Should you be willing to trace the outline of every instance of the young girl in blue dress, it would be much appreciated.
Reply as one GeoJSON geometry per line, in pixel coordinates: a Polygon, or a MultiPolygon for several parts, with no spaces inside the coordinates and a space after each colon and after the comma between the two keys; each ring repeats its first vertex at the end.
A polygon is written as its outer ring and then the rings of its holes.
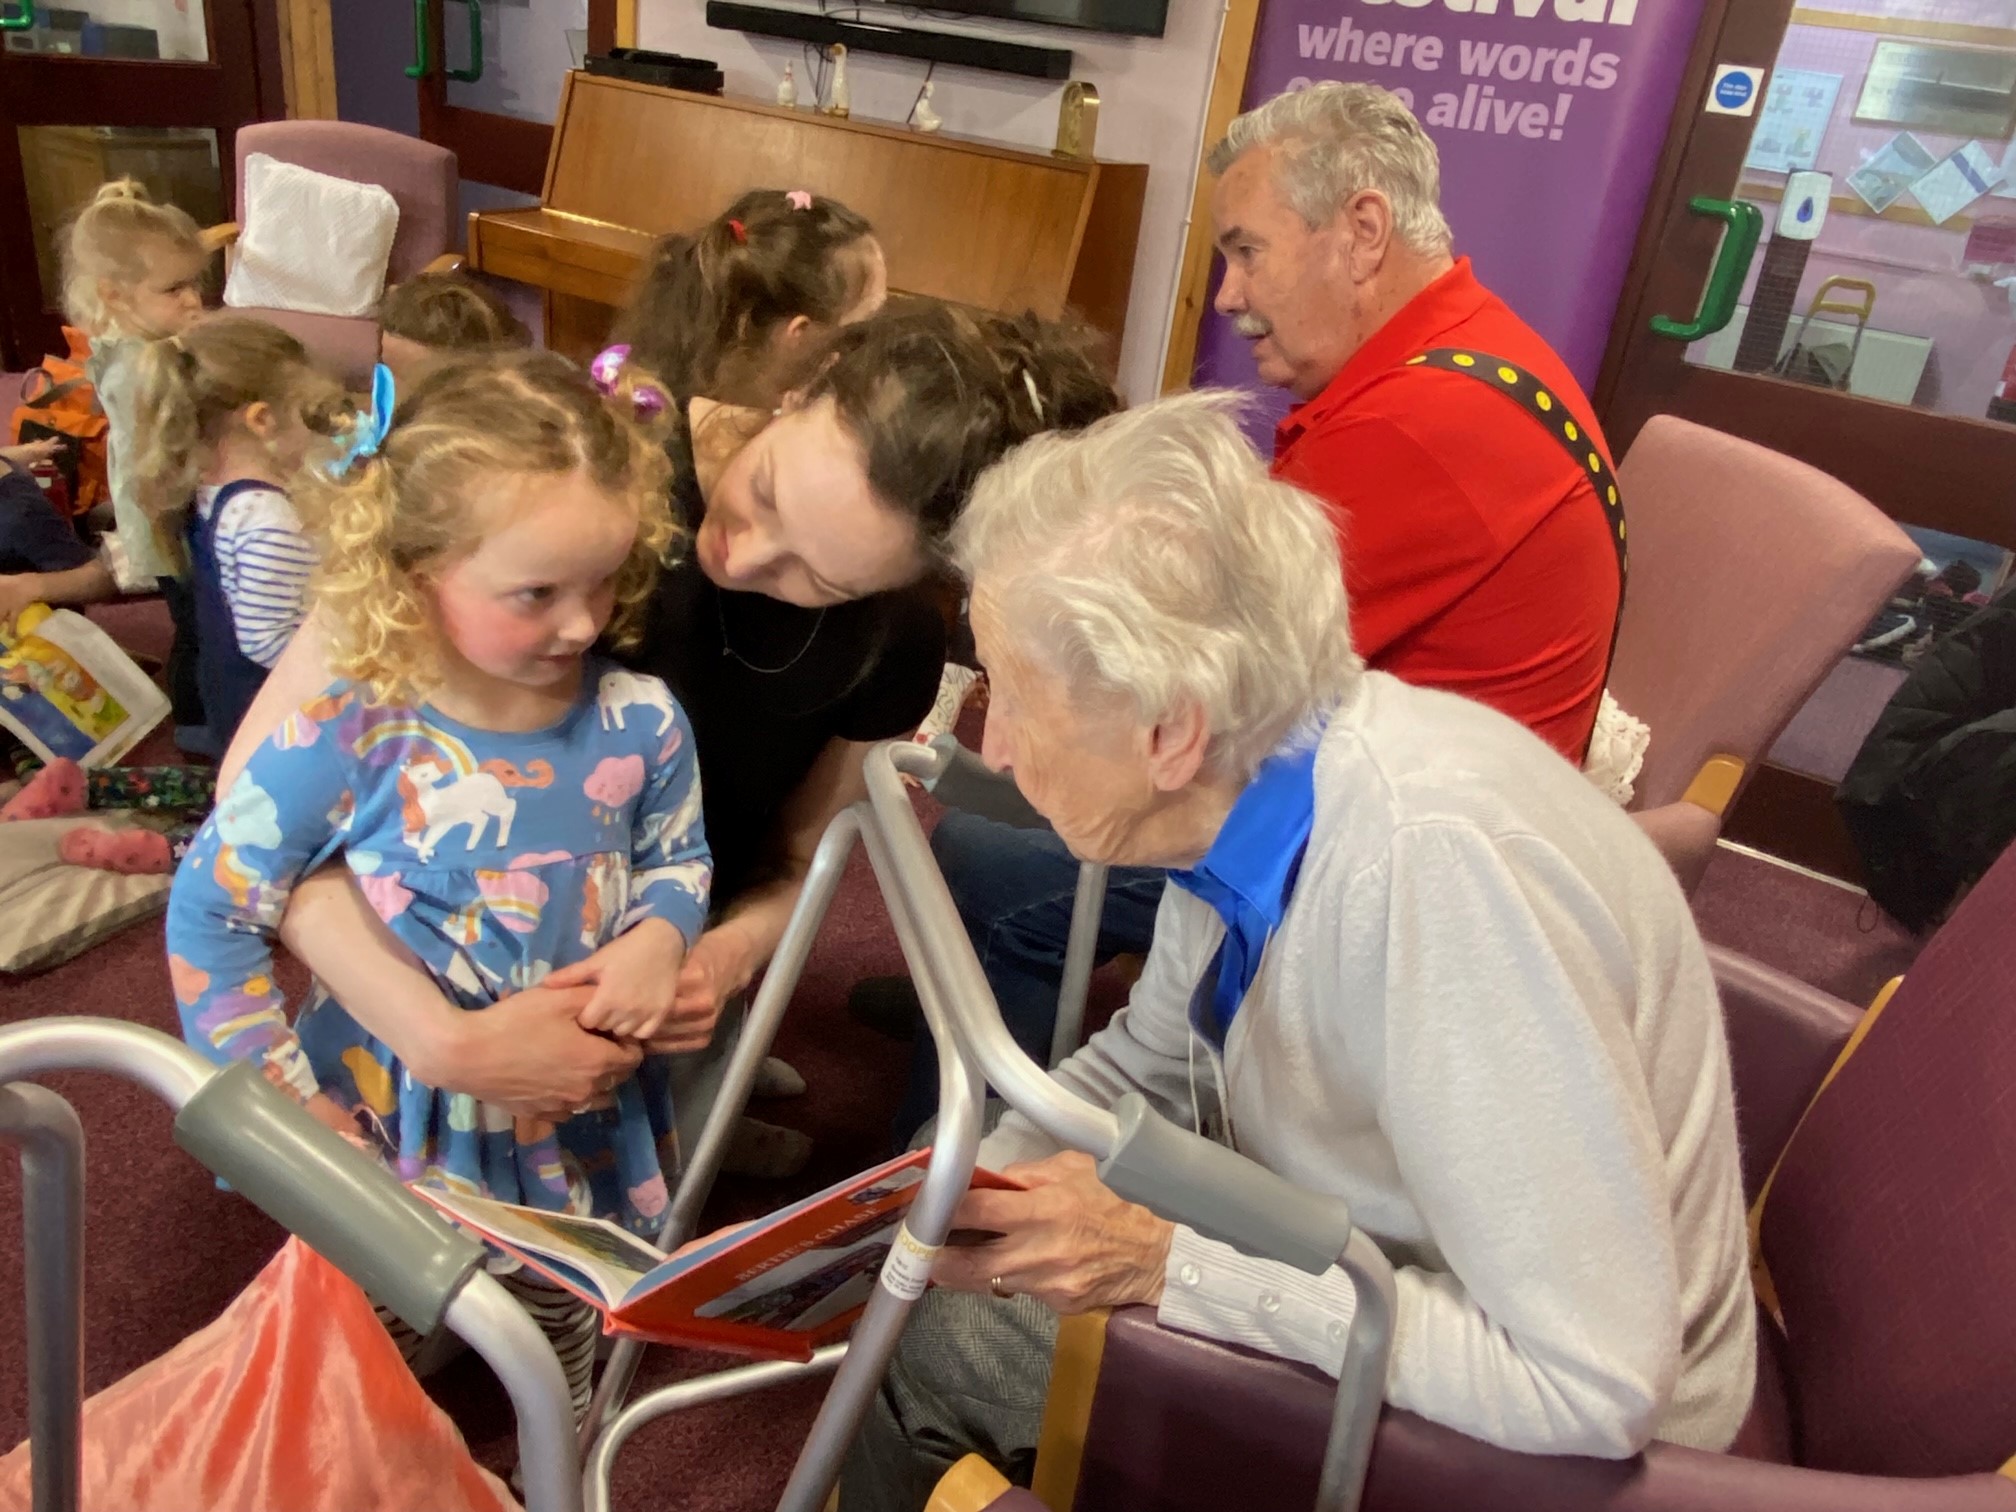
{"type": "Polygon", "coordinates": [[[602,1216],[652,1234],[668,1202],[658,1143],[673,1125],[660,1057],[557,1126],[428,1087],[325,993],[315,992],[292,1018],[272,975],[272,941],[292,885],[330,857],[349,867],[378,915],[466,1012],[594,956],[586,1028],[647,1041],[670,1012],[683,955],[706,921],[711,871],[690,728],[665,685],[589,654],[603,635],[625,642],[672,539],[663,451],[567,361],[548,353],[460,358],[430,373],[389,418],[363,420],[352,457],[332,476],[303,475],[295,500],[323,555],[317,592],[339,681],[283,723],[236,780],[180,865],[168,914],[170,964],[187,1039],[215,1060],[254,1060],[326,1121],[381,1153],[400,1175],[553,1210],[602,1216]]]}

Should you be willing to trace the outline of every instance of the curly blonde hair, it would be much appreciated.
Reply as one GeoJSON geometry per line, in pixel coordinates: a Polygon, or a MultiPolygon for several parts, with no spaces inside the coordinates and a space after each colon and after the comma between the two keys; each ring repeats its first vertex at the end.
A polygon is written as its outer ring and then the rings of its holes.
{"type": "Polygon", "coordinates": [[[168,550],[180,556],[180,529],[200,477],[232,418],[255,403],[265,402],[282,417],[298,420],[309,432],[330,438],[348,428],[355,410],[339,382],[320,371],[298,338],[264,321],[237,313],[206,316],[184,333],[142,346],[136,366],[136,451],[133,469],[138,500],[168,550]]]}
{"type": "MultiPolygon", "coordinates": [[[[62,257],[63,305],[68,320],[95,338],[117,328],[117,319],[105,302],[100,284],[138,285],[147,275],[149,243],[165,242],[176,250],[208,255],[195,221],[176,205],[156,203],[139,180],[124,178],[104,183],[74,217],[67,230],[62,257]]],[[[151,336],[153,332],[133,331],[124,334],[151,336]]]]}
{"type": "Polygon", "coordinates": [[[605,637],[621,648],[634,644],[657,573],[678,534],[669,506],[669,460],[636,423],[597,393],[584,371],[554,353],[538,351],[454,357],[427,375],[397,407],[389,433],[375,455],[354,460],[338,477],[310,470],[298,486],[296,505],[321,551],[316,597],[332,629],[331,669],[363,685],[381,703],[418,697],[440,682],[443,666],[432,584],[442,570],[475,549],[496,518],[481,503],[499,476],[585,474],[600,492],[635,511],[638,533],[616,580],[616,609],[605,637]]]}

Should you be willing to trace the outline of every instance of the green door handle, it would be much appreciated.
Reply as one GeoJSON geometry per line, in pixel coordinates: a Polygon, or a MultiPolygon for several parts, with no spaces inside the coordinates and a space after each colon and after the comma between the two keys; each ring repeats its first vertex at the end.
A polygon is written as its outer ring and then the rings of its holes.
{"type": "Polygon", "coordinates": [[[1763,214],[1754,204],[1696,196],[1688,204],[1691,213],[1724,221],[1726,229],[1695,319],[1683,324],[1663,315],[1654,316],[1649,324],[1655,334],[1683,342],[1693,342],[1724,329],[1733,317],[1743,283],[1762,232],[1763,214]]]}
{"type": "Polygon", "coordinates": [[[37,16],[36,0],[19,0],[18,7],[13,15],[0,15],[0,30],[26,30],[35,27],[37,16]]]}
{"type": "Polygon", "coordinates": [[[467,9],[470,52],[470,63],[465,69],[447,69],[447,77],[453,80],[472,83],[481,79],[484,71],[483,22],[481,0],[464,0],[467,9]]]}
{"type": "Polygon", "coordinates": [[[429,18],[429,0],[414,0],[413,10],[414,16],[415,61],[406,67],[404,72],[407,77],[418,80],[427,76],[432,68],[431,28],[429,18]]]}

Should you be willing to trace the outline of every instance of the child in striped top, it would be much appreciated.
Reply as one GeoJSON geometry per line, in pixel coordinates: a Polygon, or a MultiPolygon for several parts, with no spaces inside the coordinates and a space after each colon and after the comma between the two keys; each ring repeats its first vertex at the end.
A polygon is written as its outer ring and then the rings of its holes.
{"type": "Polygon", "coordinates": [[[319,441],[347,426],[353,410],[339,383],[316,370],[300,341],[277,327],[248,316],[225,314],[204,318],[179,336],[150,344],[140,357],[136,390],[141,410],[136,465],[141,503],[171,553],[185,562],[195,598],[200,682],[206,724],[214,741],[226,746],[264,678],[303,620],[316,554],[287,496],[287,484],[319,441]]]}
{"type": "MultiPolygon", "coordinates": [[[[131,460],[137,498],[161,549],[190,584],[196,620],[197,673],[207,731],[219,751],[227,746],[247,707],[305,616],[316,554],[288,498],[287,483],[322,442],[351,423],[354,409],[338,383],[317,371],[299,340],[276,327],[244,315],[222,314],[203,318],[180,334],[146,344],[133,360],[137,443],[131,460]]],[[[170,872],[215,796],[208,768],[117,768],[88,773],[65,761],[39,771],[0,812],[0,819],[56,817],[91,809],[132,808],[173,811],[187,822],[166,832],[78,827],[59,840],[59,854],[74,864],[128,872],[170,872]]]]}

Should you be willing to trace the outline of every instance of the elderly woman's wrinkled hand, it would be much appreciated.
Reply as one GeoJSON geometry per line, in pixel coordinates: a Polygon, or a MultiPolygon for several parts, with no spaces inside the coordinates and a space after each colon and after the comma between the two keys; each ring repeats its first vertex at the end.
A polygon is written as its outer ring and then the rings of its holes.
{"type": "Polygon", "coordinates": [[[1042,1161],[1015,1166],[1002,1173],[1022,1184],[1023,1190],[977,1189],[966,1194],[955,1214],[953,1228],[998,1233],[1002,1237],[978,1245],[949,1247],[940,1254],[932,1277],[939,1285],[958,1290],[1030,1295],[1062,1315],[1103,1307],[1159,1303],[1174,1225],[1120,1198],[1099,1180],[1093,1159],[1081,1152],[1065,1152],[1042,1161]]]}

